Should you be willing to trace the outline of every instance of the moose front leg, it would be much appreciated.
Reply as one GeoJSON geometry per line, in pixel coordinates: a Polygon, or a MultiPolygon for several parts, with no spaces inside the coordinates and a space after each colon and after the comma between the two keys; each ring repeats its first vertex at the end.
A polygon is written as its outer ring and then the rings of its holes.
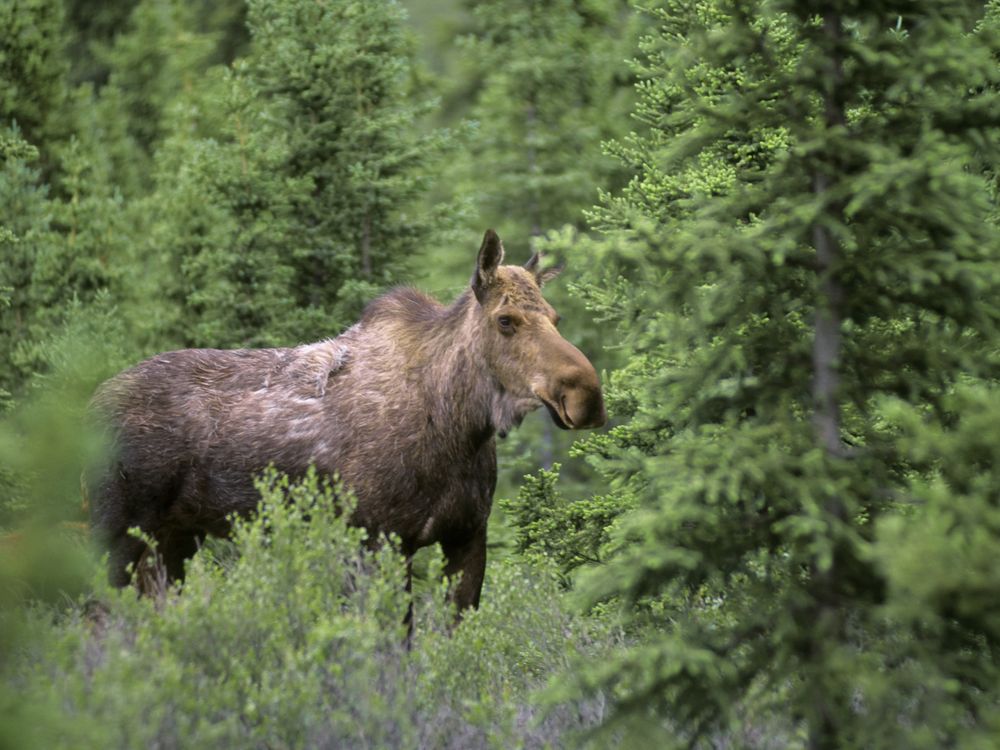
{"type": "Polygon", "coordinates": [[[444,573],[447,577],[452,578],[457,574],[461,574],[457,584],[453,582],[450,595],[457,608],[457,618],[461,618],[463,610],[467,608],[478,608],[485,571],[486,559],[486,523],[470,538],[458,544],[442,544],[444,554],[447,560],[444,573]]]}

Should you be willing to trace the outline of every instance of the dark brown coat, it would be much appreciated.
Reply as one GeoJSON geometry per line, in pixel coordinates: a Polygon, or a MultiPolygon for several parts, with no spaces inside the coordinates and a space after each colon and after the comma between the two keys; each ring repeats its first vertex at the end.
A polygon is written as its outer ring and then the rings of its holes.
{"type": "Polygon", "coordinates": [[[115,459],[91,491],[93,526],[110,551],[110,574],[114,584],[125,585],[145,546],[126,532],[135,525],[156,538],[169,576],[175,580],[205,534],[227,534],[229,515],[252,513],[259,499],[252,478],[269,464],[294,477],[314,464],[321,473],[338,473],[359,499],[354,521],[374,533],[395,532],[408,555],[420,547],[440,542],[447,558],[447,573],[463,572],[455,598],[460,606],[477,606],[485,565],[486,527],[496,480],[495,434],[505,435],[532,409],[545,405],[560,428],[600,427],[606,419],[599,381],[590,361],[556,332],[557,315],[539,293],[541,284],[552,272],[539,269],[537,256],[526,267],[502,266],[503,248],[493,231],[486,234],[470,289],[447,307],[410,288],[395,289],[371,303],[357,324],[337,338],[294,348],[250,350],[184,350],[158,355],[112,378],[95,395],[95,411],[114,433],[115,459]]]}

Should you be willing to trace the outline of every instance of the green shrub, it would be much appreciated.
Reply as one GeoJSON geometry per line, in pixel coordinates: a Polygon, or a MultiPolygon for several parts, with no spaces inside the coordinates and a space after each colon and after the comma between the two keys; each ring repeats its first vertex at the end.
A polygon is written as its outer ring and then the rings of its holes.
{"type": "Polygon", "coordinates": [[[158,597],[137,598],[132,590],[114,591],[98,583],[96,599],[53,618],[51,610],[21,610],[16,617],[38,634],[7,668],[4,682],[18,698],[6,711],[49,713],[50,720],[19,723],[31,729],[16,739],[27,747],[544,747],[577,744],[572,733],[600,721],[601,699],[540,709],[536,693],[551,677],[569,668],[574,658],[607,647],[607,631],[563,611],[553,572],[513,561],[491,568],[481,610],[468,613],[456,629],[445,583],[438,583],[444,560],[438,552],[430,557],[428,579],[415,587],[415,633],[408,649],[404,619],[409,601],[404,589],[406,562],[391,543],[367,545],[366,531],[347,525],[343,508],[350,498],[312,474],[298,484],[272,474],[260,481],[263,501],[257,518],[237,522],[233,536],[235,554],[224,546],[204,549],[191,561],[183,589],[169,589],[158,597]]]}

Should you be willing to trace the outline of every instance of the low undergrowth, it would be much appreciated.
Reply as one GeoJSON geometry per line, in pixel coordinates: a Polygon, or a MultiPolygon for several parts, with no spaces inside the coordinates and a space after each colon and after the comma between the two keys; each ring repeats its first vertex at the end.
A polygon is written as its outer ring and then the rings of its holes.
{"type": "Polygon", "coordinates": [[[0,686],[0,747],[192,748],[197,747],[293,748],[354,747],[459,748],[578,746],[606,712],[602,696],[554,705],[541,698],[545,687],[582,657],[592,659],[613,648],[617,636],[598,620],[571,614],[564,608],[555,575],[545,567],[513,559],[491,562],[481,610],[468,613],[457,628],[440,579],[441,555],[428,556],[426,577],[415,584],[414,634],[408,648],[404,622],[409,600],[404,591],[405,562],[389,543],[370,551],[363,531],[346,525],[337,492],[312,475],[296,485],[274,475],[261,482],[263,502],[257,518],[236,525],[235,552],[204,550],[191,561],[183,590],[169,589],[157,597],[137,598],[132,590],[114,591],[97,582],[92,593],[69,606],[35,605],[6,612],[7,632],[22,634],[17,649],[6,650],[0,686]]]}

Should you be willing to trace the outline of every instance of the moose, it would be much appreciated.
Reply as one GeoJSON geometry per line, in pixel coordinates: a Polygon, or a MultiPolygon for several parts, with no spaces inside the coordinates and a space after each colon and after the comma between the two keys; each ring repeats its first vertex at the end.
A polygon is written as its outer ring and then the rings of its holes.
{"type": "Polygon", "coordinates": [[[399,287],[370,302],[358,322],[338,337],[292,348],[219,350],[189,349],[159,354],[115,376],[100,387],[93,398],[92,411],[110,433],[111,455],[89,488],[92,529],[109,553],[109,578],[115,586],[129,585],[130,573],[149,550],[129,529],[138,527],[155,542],[168,581],[183,580],[184,561],[195,553],[207,534],[226,536],[232,514],[250,515],[259,502],[253,478],[269,465],[292,476],[304,474],[312,464],[321,475],[337,474],[358,499],[350,523],[367,528],[371,539],[388,532],[398,536],[403,554],[410,557],[418,548],[439,543],[444,551],[446,576],[461,574],[451,596],[459,609],[478,606],[486,562],[487,522],[497,479],[496,443],[534,409],[544,406],[559,429],[602,427],[607,418],[599,378],[591,362],[556,330],[559,318],[540,290],[562,267],[543,269],[537,252],[524,266],[502,265],[505,250],[497,233],[486,231],[469,288],[447,307],[410,287],[399,287]]]}

